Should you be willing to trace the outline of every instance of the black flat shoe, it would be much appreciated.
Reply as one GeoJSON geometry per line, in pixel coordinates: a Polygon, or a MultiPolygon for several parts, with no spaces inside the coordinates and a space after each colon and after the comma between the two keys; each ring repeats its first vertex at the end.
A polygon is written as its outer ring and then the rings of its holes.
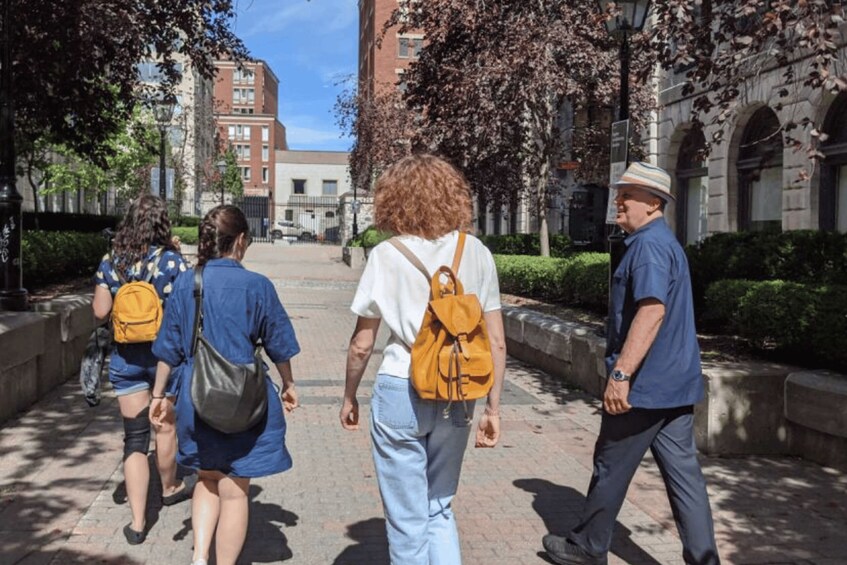
{"type": "Polygon", "coordinates": [[[169,495],[161,497],[163,506],[169,506],[177,504],[191,498],[198,479],[197,474],[192,474],[183,478],[183,488],[169,495]]]}
{"type": "Polygon", "coordinates": [[[141,532],[136,531],[131,528],[131,523],[125,526],[123,530],[124,535],[127,541],[131,545],[138,545],[144,542],[146,538],[146,531],[142,530],[141,532]]]}

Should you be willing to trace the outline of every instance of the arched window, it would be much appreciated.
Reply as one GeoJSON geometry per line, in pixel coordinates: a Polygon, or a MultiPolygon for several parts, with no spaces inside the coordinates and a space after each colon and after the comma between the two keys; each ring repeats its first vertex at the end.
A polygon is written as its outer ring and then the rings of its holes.
{"type": "Polygon", "coordinates": [[[847,95],[841,93],[833,103],[824,123],[823,131],[829,135],[827,140],[822,146],[822,151],[825,156],[821,164],[821,171],[819,191],[819,229],[824,230],[847,232],[847,95]]]}
{"type": "Polygon", "coordinates": [[[696,243],[706,237],[707,233],[708,203],[708,171],[704,157],[705,139],[702,131],[693,129],[686,134],[681,144],[676,171],[677,182],[676,217],[676,229],[678,238],[684,245],[696,243]]]}
{"type": "Polygon", "coordinates": [[[782,223],[782,197],[783,177],[782,162],[783,144],[779,121],[773,110],[768,107],[762,107],[753,114],[744,131],[738,157],[738,231],[781,231],[782,223]]]}

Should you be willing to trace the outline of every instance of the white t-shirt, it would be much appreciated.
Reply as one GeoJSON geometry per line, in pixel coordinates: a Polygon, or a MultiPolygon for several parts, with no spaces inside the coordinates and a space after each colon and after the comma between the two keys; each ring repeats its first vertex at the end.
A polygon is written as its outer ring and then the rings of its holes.
{"type": "MultiPolygon", "coordinates": [[[[392,245],[386,241],[371,249],[351,307],[352,311],[359,316],[369,318],[381,318],[391,332],[378,373],[408,378],[411,359],[410,350],[417,336],[430,296],[430,283],[414,265],[392,245]]],[[[484,312],[501,309],[499,286],[495,265],[490,251],[475,237],[468,235],[457,275],[466,294],[476,294],[484,312]]],[[[399,238],[420,260],[432,275],[441,265],[451,265],[457,244],[458,231],[454,231],[433,241],[414,236],[403,235],[399,238]]]]}

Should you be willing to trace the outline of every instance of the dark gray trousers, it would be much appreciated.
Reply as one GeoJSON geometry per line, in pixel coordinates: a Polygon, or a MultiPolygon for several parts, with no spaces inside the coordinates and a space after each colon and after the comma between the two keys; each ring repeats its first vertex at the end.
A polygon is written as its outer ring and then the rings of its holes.
{"type": "Polygon", "coordinates": [[[683,547],[683,556],[686,564],[715,565],[720,563],[716,546],[711,512],[705,483],[697,457],[693,431],[693,406],[669,409],[634,409],[622,415],[611,415],[603,413],[600,432],[594,451],[594,468],[581,523],[567,535],[570,540],[596,556],[605,556],[611,545],[613,528],[632,478],[648,448],[652,452],[662,475],[683,547]]]}

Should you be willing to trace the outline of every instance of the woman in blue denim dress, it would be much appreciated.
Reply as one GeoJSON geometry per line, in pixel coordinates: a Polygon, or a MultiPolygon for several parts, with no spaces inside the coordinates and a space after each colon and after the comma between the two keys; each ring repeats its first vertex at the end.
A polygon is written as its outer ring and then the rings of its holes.
{"type": "MultiPolygon", "coordinates": [[[[192,510],[194,541],[193,564],[206,565],[214,536],[217,565],[234,565],[241,551],[248,527],[248,492],[251,479],[283,472],[293,465],[285,443],[286,423],[283,408],[289,413],[298,403],[289,360],[300,351],[293,328],[271,281],[262,275],[245,269],[241,262],[250,243],[249,226],[243,213],[237,207],[221,205],[210,211],[201,223],[197,263],[203,267],[203,335],[216,350],[232,363],[249,364],[253,362],[255,344],[260,342],[282,377],[282,397],[266,374],[268,405],[265,418],[253,428],[240,433],[226,434],[212,428],[195,415],[190,393],[193,363],[192,344],[195,310],[193,269],[177,281],[165,312],[163,326],[152,350],[159,360],[153,398],[162,395],[172,369],[179,366],[180,382],[175,408],[179,443],[178,463],[199,471],[199,480],[195,489],[192,510]]],[[[149,414],[154,423],[168,416],[173,407],[166,402],[154,400],[149,414]]]]}
{"type": "MultiPolygon", "coordinates": [[[[143,195],[131,204],[115,236],[111,253],[104,257],[96,273],[93,308],[96,319],[105,320],[111,312],[114,296],[124,281],[143,280],[149,275],[162,303],[166,302],[179,275],[186,270],[186,263],[172,242],[171,229],[165,202],[154,195],[143,195]]],[[[152,342],[127,344],[117,343],[112,350],[109,368],[109,379],[117,396],[124,427],[124,473],[127,496],[132,514],[132,522],[124,527],[124,534],[129,544],[141,544],[146,536],[145,512],[150,475],[147,457],[150,434],[148,413],[151,389],[155,374],[157,360],[152,352],[152,342]]],[[[176,478],[176,434],[173,419],[168,419],[156,425],[156,461],[162,484],[163,504],[168,505],[187,499],[191,493],[191,488],[176,478]]]]}
{"type": "MultiPolygon", "coordinates": [[[[356,393],[373,348],[378,328],[383,322],[390,331],[370,401],[370,429],[376,473],[385,514],[390,557],[392,565],[461,565],[460,541],[452,506],[471,429],[462,404],[421,399],[410,382],[411,350],[430,299],[430,283],[415,266],[387,241],[372,248],[350,309],[359,316],[348,351],[346,384],[340,416],[341,425],[348,430],[358,430],[359,410],[356,393]]],[[[376,227],[395,233],[432,274],[442,265],[450,265],[459,243],[459,231],[469,227],[473,213],[470,189],[462,174],[445,160],[429,155],[415,155],[402,159],[386,170],[376,182],[374,203],[376,227]]],[[[467,234],[457,275],[467,294],[476,294],[482,307],[494,361],[494,381],[477,427],[476,447],[494,447],[499,439],[499,405],[505,369],[505,345],[498,280],[491,252],[476,238],[467,234]]],[[[467,402],[468,412],[473,413],[473,401],[467,402]]]]}

